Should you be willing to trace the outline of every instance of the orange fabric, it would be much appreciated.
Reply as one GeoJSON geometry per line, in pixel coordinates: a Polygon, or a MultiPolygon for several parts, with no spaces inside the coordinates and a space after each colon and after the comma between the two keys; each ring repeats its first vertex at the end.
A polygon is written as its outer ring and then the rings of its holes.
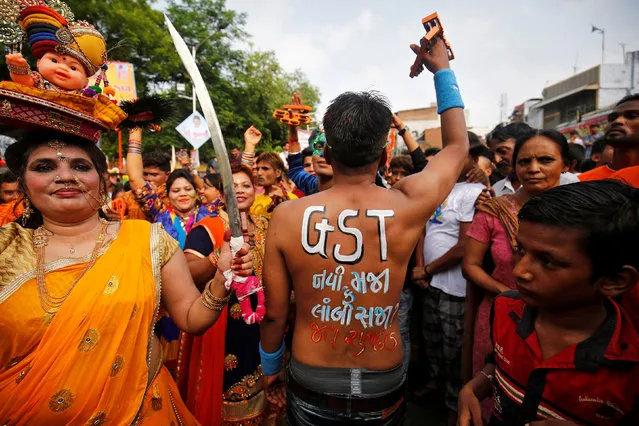
{"type": "Polygon", "coordinates": [[[587,172],[583,173],[578,176],[579,180],[583,182],[586,181],[601,180],[610,178],[616,172],[606,165],[598,167],[587,172]]]}
{"type": "Polygon", "coordinates": [[[634,166],[630,167],[624,168],[613,174],[611,178],[614,179],[619,180],[625,183],[634,187],[639,187],[639,166],[634,166]]]}
{"type": "MultiPolygon", "coordinates": [[[[159,300],[155,274],[160,272],[160,231],[152,229],[150,223],[139,221],[123,221],[117,238],[73,289],[65,302],[52,319],[40,306],[38,287],[33,273],[22,279],[20,274],[10,282],[0,284],[0,401],[16,401],[12,404],[0,404],[0,424],[102,424],[131,424],[138,414],[155,425],[184,424],[197,424],[180,399],[179,394],[167,371],[163,368],[148,388],[147,350],[153,338],[153,323],[159,300]],[[6,292],[17,286],[8,297],[6,292]]],[[[62,259],[47,265],[46,286],[53,295],[63,295],[87,265],[74,259],[62,259]]]]}
{"type": "Polygon", "coordinates": [[[23,206],[21,202],[16,209],[17,200],[4,204],[0,204],[0,227],[6,224],[14,221],[21,216],[23,211],[23,206]]]}
{"type": "MultiPolygon", "coordinates": [[[[202,424],[214,426],[222,426],[222,415],[224,371],[225,345],[226,330],[228,313],[226,307],[216,322],[203,336],[187,336],[182,332],[180,356],[178,363],[178,384],[189,409],[202,424]]],[[[203,218],[195,227],[201,226],[206,229],[215,248],[222,246],[225,229],[224,222],[220,216],[203,218]]]]}

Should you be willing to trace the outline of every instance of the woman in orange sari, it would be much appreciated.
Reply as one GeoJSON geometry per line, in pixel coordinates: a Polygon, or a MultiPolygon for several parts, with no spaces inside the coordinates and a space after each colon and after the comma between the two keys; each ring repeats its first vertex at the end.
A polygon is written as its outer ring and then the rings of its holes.
{"type": "MultiPolygon", "coordinates": [[[[105,157],[93,143],[80,138],[48,132],[27,135],[24,140],[9,147],[6,156],[9,167],[19,176],[25,199],[23,226],[13,222],[0,228],[0,402],[0,424],[20,425],[109,424],[192,425],[198,423],[186,408],[172,379],[162,364],[161,346],[152,332],[161,302],[180,328],[190,333],[201,334],[215,322],[229,299],[220,272],[209,282],[201,295],[191,280],[187,263],[177,243],[160,226],[141,221],[109,222],[100,217],[98,210],[106,199],[102,175],[106,168],[105,157]]],[[[232,266],[228,246],[224,246],[218,261],[219,271],[231,268],[240,274],[246,274],[253,266],[246,246],[240,251],[232,266]],[[250,263],[250,268],[241,268],[241,263],[250,263]]]]}

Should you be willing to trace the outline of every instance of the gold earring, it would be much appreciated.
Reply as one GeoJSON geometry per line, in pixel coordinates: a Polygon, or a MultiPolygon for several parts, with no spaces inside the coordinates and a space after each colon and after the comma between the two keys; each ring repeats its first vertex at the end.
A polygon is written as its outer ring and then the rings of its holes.
{"type": "Polygon", "coordinates": [[[24,206],[22,216],[22,226],[24,227],[32,214],[34,213],[34,211],[31,206],[30,200],[26,197],[24,201],[24,206]]]}

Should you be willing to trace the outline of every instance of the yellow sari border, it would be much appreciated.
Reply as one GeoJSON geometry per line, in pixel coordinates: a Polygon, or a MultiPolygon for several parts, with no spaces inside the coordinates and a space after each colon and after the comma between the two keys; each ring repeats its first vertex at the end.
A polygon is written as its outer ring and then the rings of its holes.
{"type": "MultiPolygon", "coordinates": [[[[35,276],[35,258],[34,256],[32,269],[19,275],[9,284],[0,290],[0,305],[5,301],[13,294],[26,282],[34,278],[35,276]]],[[[89,253],[81,258],[64,258],[45,264],[45,274],[65,267],[85,263],[89,261],[92,253],[89,253]]],[[[106,244],[98,253],[98,257],[102,256],[111,246],[114,241],[116,240],[119,233],[119,228],[113,239],[106,244]]],[[[32,245],[32,240],[28,242],[32,245]]],[[[32,238],[32,233],[29,234],[32,238]]]]}

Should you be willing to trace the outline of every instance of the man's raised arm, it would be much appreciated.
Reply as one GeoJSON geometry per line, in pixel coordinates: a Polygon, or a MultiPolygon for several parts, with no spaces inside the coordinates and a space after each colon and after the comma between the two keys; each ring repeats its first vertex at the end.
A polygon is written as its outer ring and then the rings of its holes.
{"type": "MultiPolygon", "coordinates": [[[[443,149],[431,160],[423,171],[401,180],[396,188],[406,194],[409,199],[417,204],[425,219],[429,217],[437,206],[441,204],[449,194],[459,177],[468,154],[469,145],[463,109],[464,107],[454,73],[449,67],[448,55],[444,41],[439,38],[431,50],[421,55],[422,60],[426,66],[434,75],[435,86],[437,98],[438,112],[441,116],[441,128],[443,144],[443,149]]],[[[419,54],[419,46],[411,45],[412,50],[419,54]]]]}

